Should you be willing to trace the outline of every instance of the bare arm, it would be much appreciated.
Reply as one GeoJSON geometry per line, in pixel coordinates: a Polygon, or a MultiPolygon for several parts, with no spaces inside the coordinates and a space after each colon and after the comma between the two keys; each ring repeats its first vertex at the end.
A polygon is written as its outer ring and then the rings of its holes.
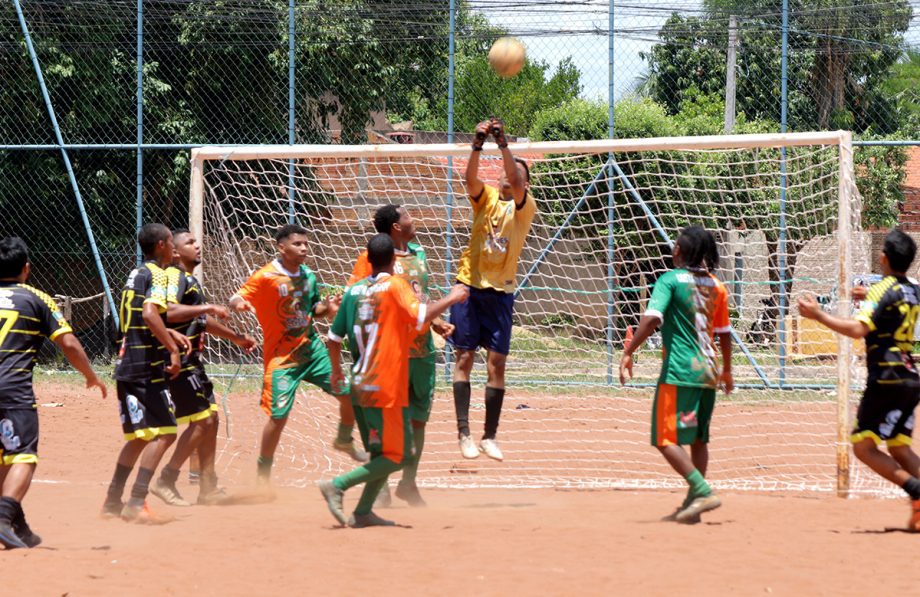
{"type": "Polygon", "coordinates": [[[342,347],[341,342],[329,339],[326,344],[331,364],[330,385],[333,390],[338,390],[342,388],[345,380],[345,377],[341,365],[341,357],[342,347]]]}
{"type": "Polygon", "coordinates": [[[254,314],[256,313],[256,309],[249,301],[238,295],[234,295],[229,302],[230,309],[237,312],[250,312],[254,314]]]}
{"type": "Polygon", "coordinates": [[[869,332],[869,326],[862,322],[854,319],[844,319],[830,314],[824,311],[812,296],[808,295],[803,297],[798,300],[798,306],[800,313],[803,317],[817,321],[826,327],[839,334],[855,339],[863,339],[869,332]]]}
{"type": "Polygon", "coordinates": [[[227,319],[230,314],[227,307],[220,305],[207,304],[201,305],[185,305],[174,303],[170,303],[167,309],[167,320],[176,323],[181,323],[190,321],[202,315],[209,315],[223,319],[227,319]]]}
{"type": "Polygon", "coordinates": [[[722,355],[722,369],[721,380],[726,394],[730,394],[734,390],[734,385],[732,371],[732,340],[731,333],[718,333],[719,342],[722,355]]]}
{"type": "Polygon", "coordinates": [[[179,349],[166,327],[155,304],[151,303],[144,303],[142,312],[143,320],[155,337],[166,349],[169,353],[170,357],[170,364],[166,367],[166,371],[170,378],[175,378],[178,374],[181,367],[179,355],[179,349]]]}
{"type": "Polygon", "coordinates": [[[651,335],[657,328],[661,322],[657,317],[646,315],[641,318],[638,327],[629,346],[625,348],[620,362],[619,371],[621,385],[625,383],[627,379],[632,379],[633,362],[632,355],[651,335]]]}
{"type": "Polygon", "coordinates": [[[469,294],[469,289],[466,285],[460,284],[455,284],[447,295],[437,301],[427,304],[424,322],[429,323],[436,319],[448,309],[452,305],[466,300],[469,294]]]}
{"type": "Polygon", "coordinates": [[[242,348],[246,350],[253,350],[258,342],[249,334],[239,333],[223,323],[212,317],[208,317],[206,321],[206,331],[210,334],[230,341],[242,348]]]}
{"type": "Polygon", "coordinates": [[[478,177],[479,161],[482,145],[487,137],[490,125],[490,121],[483,121],[477,125],[471,152],[467,166],[465,176],[465,180],[468,194],[472,198],[477,198],[482,194],[484,187],[483,181],[478,177]]]}
{"type": "Polygon", "coordinates": [[[491,122],[493,134],[501,151],[505,175],[511,188],[516,207],[522,207],[526,194],[525,182],[518,169],[508,145],[505,134],[503,121],[494,118],[491,122]]]}
{"type": "Polygon", "coordinates": [[[64,333],[53,340],[62,351],[69,362],[75,368],[84,376],[87,388],[96,387],[100,389],[103,398],[107,398],[107,389],[105,385],[98,377],[93,369],[89,360],[81,344],[74,333],[64,333]]]}

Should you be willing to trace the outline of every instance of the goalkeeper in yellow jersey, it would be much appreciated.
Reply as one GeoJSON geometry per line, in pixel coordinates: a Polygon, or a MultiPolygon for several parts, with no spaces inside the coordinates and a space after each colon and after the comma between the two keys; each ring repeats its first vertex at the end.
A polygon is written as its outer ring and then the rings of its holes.
{"type": "Polygon", "coordinates": [[[456,281],[470,287],[469,300],[453,305],[449,321],[456,327],[450,340],[457,352],[453,378],[453,390],[461,454],[466,458],[476,458],[480,450],[492,459],[503,460],[496,438],[505,391],[505,364],[510,348],[517,265],[536,212],[535,200],[529,192],[530,179],[529,167],[523,160],[514,157],[508,147],[503,124],[500,120],[493,119],[480,123],[477,127],[466,172],[466,185],[473,211],[470,243],[461,256],[456,281]],[[478,448],[470,436],[469,415],[471,387],[470,378],[475,352],[480,347],[488,349],[487,366],[488,379],[485,391],[485,430],[478,448]],[[480,152],[489,133],[493,136],[502,153],[503,171],[498,188],[485,184],[478,176],[480,152]]]}

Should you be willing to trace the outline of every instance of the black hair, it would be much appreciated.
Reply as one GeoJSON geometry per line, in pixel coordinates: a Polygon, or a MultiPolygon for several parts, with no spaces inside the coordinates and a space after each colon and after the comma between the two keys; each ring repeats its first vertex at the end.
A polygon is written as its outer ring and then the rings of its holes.
{"type": "Polygon", "coordinates": [[[892,229],[885,237],[884,244],[882,252],[888,257],[888,261],[892,270],[897,273],[905,273],[912,263],[915,257],[917,249],[916,243],[910,236],[898,229],[892,229]]]}
{"type": "Polygon", "coordinates": [[[690,270],[700,270],[713,271],[719,267],[719,256],[717,244],[713,235],[701,226],[694,225],[683,229],[677,240],[677,245],[680,249],[684,267],[690,270]]]}
{"type": "Polygon", "coordinates": [[[29,260],[29,254],[27,245],[20,237],[7,237],[0,240],[0,279],[15,278],[19,276],[29,260]]]}
{"type": "Polygon", "coordinates": [[[390,233],[394,224],[398,223],[400,216],[399,210],[401,206],[393,204],[388,204],[378,208],[374,214],[373,219],[375,230],[379,233],[386,234],[390,233]]]}
{"type": "Polygon", "coordinates": [[[513,157],[514,161],[518,164],[522,165],[524,167],[526,178],[526,182],[530,184],[530,172],[528,163],[524,159],[517,157],[513,157]]]}
{"type": "Polygon", "coordinates": [[[174,238],[182,234],[191,234],[190,230],[186,228],[176,228],[178,229],[174,229],[172,233],[174,238]]]}
{"type": "Polygon", "coordinates": [[[303,227],[296,224],[285,224],[278,229],[275,235],[275,241],[280,243],[288,239],[291,235],[298,234],[306,235],[309,232],[303,227]]]}
{"type": "Polygon", "coordinates": [[[372,237],[367,245],[368,259],[371,265],[376,271],[385,268],[392,262],[395,252],[394,244],[390,236],[384,233],[379,233],[372,237]]]}
{"type": "Polygon", "coordinates": [[[158,223],[148,223],[141,227],[137,237],[138,243],[145,258],[153,258],[156,247],[159,242],[164,241],[171,235],[169,228],[162,224],[158,223]]]}

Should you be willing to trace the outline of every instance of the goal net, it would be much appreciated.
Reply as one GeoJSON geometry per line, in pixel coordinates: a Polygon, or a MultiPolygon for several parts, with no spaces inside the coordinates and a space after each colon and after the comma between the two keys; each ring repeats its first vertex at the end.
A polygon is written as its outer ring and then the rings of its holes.
{"type": "MultiPolygon", "coordinates": [[[[528,161],[538,212],[520,262],[511,349],[506,375],[507,392],[499,436],[507,461],[463,460],[457,447],[450,378],[451,351],[439,350],[439,384],[418,481],[422,486],[520,486],[654,488],[683,486],[649,443],[652,396],[660,365],[660,338],[654,337],[638,354],[634,380],[624,387],[619,384],[617,367],[623,344],[638,323],[656,278],[671,266],[670,247],[682,226],[700,224],[716,233],[722,257],[718,276],[728,287],[735,344],[733,363],[736,393],[718,396],[713,422],[709,478],[720,488],[801,491],[875,491],[883,487],[847,460],[847,433],[861,378],[860,348],[800,318],[793,301],[804,292],[814,293],[829,311],[851,314],[847,294],[855,273],[869,271],[848,132],[512,144],[512,153],[528,161]]],[[[465,145],[382,144],[355,146],[264,146],[200,149],[193,152],[191,227],[203,242],[203,283],[212,301],[226,301],[253,271],[275,258],[274,230],[292,220],[311,231],[308,262],[328,294],[342,291],[357,256],[373,233],[372,214],[380,204],[402,204],[415,219],[418,244],[425,248],[435,298],[448,289],[469,239],[472,214],[463,181],[470,149],[465,145]]],[[[264,416],[258,408],[261,378],[260,354],[244,355],[230,345],[212,339],[207,356],[221,395],[228,394],[230,437],[221,445],[220,466],[224,475],[252,475],[264,416]]],[[[276,457],[275,474],[280,483],[305,484],[351,467],[351,463],[330,448],[338,418],[336,401],[304,383],[276,457]]],[[[472,423],[475,435],[482,426],[485,369],[481,354],[474,369],[472,423]]],[[[503,166],[497,147],[486,144],[478,177],[495,186],[503,166]]],[[[254,319],[235,317],[234,326],[259,331],[254,319]]]]}

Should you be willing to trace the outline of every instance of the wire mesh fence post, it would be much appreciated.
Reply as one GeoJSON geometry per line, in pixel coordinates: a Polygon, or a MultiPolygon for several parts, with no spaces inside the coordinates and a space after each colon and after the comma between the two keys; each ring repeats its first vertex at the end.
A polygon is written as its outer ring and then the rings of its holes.
{"type": "MultiPolygon", "coordinates": [[[[614,384],[614,339],[615,269],[614,265],[615,251],[614,225],[615,213],[615,198],[613,190],[614,179],[613,164],[613,153],[609,153],[607,167],[607,192],[608,196],[607,219],[607,315],[606,335],[607,353],[607,386],[614,384]]],[[[611,139],[615,137],[615,89],[614,85],[615,75],[615,0],[610,0],[608,11],[608,135],[611,139]]]]}
{"type": "MultiPolygon", "coordinates": [[[[450,0],[449,9],[449,31],[448,50],[449,54],[448,71],[447,126],[447,135],[448,143],[452,143],[454,139],[454,101],[456,34],[456,0],[450,0]]],[[[448,156],[447,161],[447,187],[446,191],[447,205],[447,216],[445,242],[446,265],[445,270],[445,285],[448,289],[452,286],[453,264],[452,242],[453,230],[453,205],[454,201],[453,188],[453,156],[448,156]]],[[[449,382],[451,378],[452,350],[451,345],[447,344],[445,348],[445,380],[449,382]]]]}
{"type": "MultiPolygon", "coordinates": [[[[143,93],[143,52],[144,48],[143,29],[143,0],[137,0],[137,53],[136,57],[137,67],[137,129],[136,138],[137,142],[136,157],[137,161],[136,186],[136,227],[138,231],[143,224],[143,142],[144,116],[143,93]]],[[[136,250],[136,262],[139,266],[143,260],[139,244],[136,250]]]]}
{"type": "MultiPolygon", "coordinates": [[[[786,285],[787,273],[786,247],[787,240],[787,191],[786,150],[783,146],[780,151],[780,190],[779,213],[778,266],[779,289],[778,314],[778,329],[779,387],[784,387],[786,374],[786,331],[787,291],[786,285]]],[[[782,133],[787,132],[788,90],[788,48],[789,14],[788,0],[783,0],[782,9],[781,81],[781,117],[780,128],[782,133]]]]}
{"type": "MultiPolygon", "coordinates": [[[[289,0],[288,7],[288,143],[292,145],[296,143],[295,117],[296,97],[295,93],[296,87],[295,69],[296,65],[296,53],[295,34],[296,30],[295,9],[295,0],[289,0]]],[[[295,209],[296,192],[295,187],[295,168],[294,161],[290,160],[288,164],[288,223],[295,224],[295,209]]]]}

